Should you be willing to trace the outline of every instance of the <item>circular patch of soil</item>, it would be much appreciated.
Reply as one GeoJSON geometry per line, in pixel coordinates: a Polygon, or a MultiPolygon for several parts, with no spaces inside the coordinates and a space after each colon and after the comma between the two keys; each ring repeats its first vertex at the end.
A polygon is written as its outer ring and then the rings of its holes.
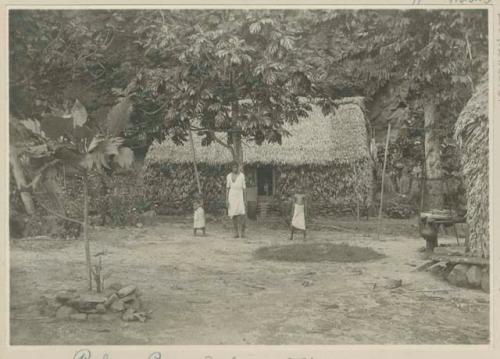
{"type": "Polygon", "coordinates": [[[254,256],[259,259],[278,261],[299,262],[322,262],[326,261],[331,262],[360,262],[384,258],[384,255],[370,248],[354,246],[344,243],[339,244],[327,243],[296,243],[296,244],[261,247],[254,252],[254,256]]]}

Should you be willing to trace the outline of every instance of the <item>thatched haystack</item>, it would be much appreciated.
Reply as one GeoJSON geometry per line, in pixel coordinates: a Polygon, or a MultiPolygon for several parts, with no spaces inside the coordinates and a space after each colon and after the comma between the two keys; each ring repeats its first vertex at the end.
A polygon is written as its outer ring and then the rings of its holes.
{"type": "Polygon", "coordinates": [[[467,195],[467,220],[469,227],[469,247],[471,255],[488,258],[489,256],[489,168],[488,162],[489,156],[488,88],[488,81],[483,81],[462,111],[455,126],[455,137],[461,149],[461,155],[467,195]]]}
{"type": "MultiPolygon", "coordinates": [[[[371,193],[372,175],[365,120],[362,105],[362,98],[347,98],[337,102],[338,107],[334,114],[324,115],[319,105],[312,105],[312,109],[307,117],[303,118],[296,124],[288,125],[286,129],[291,135],[282,139],[282,143],[245,144],[243,148],[247,186],[259,188],[259,171],[266,169],[272,172],[272,189],[270,197],[278,201],[283,200],[292,194],[299,183],[305,186],[316,207],[329,212],[354,208],[359,197],[367,204],[371,193]]],[[[152,145],[146,157],[146,180],[152,196],[157,195],[161,203],[175,203],[175,208],[190,208],[190,197],[197,191],[192,163],[192,152],[189,145],[177,145],[168,140],[152,145]]],[[[224,179],[229,170],[228,165],[232,159],[228,150],[219,144],[213,143],[208,146],[202,146],[202,137],[194,136],[196,153],[206,205],[215,209],[224,207],[224,179]]]]}

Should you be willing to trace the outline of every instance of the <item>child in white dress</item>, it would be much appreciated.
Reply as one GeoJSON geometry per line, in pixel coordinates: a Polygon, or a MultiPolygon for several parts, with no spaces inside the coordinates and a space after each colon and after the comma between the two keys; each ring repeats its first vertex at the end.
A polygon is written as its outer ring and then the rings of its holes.
{"type": "Polygon", "coordinates": [[[201,200],[197,200],[193,202],[194,216],[194,222],[193,227],[194,237],[195,235],[196,237],[198,229],[202,231],[202,235],[204,236],[206,235],[205,224],[205,215],[202,202],[201,200]]]}
{"type": "Polygon", "coordinates": [[[301,188],[300,187],[293,197],[292,211],[291,228],[291,233],[290,240],[293,240],[293,235],[296,230],[302,231],[304,239],[306,239],[306,215],[307,211],[306,202],[306,197],[301,188]]]}

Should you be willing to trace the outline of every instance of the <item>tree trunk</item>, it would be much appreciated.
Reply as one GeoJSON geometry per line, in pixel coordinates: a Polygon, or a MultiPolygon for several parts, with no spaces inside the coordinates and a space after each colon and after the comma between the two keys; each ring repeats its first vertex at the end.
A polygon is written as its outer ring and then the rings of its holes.
{"type": "Polygon", "coordinates": [[[232,103],[231,115],[232,117],[232,131],[231,136],[233,144],[233,150],[234,148],[233,157],[234,161],[243,166],[243,155],[242,140],[241,129],[238,124],[239,112],[239,105],[237,101],[232,103]]]}
{"type": "Polygon", "coordinates": [[[436,128],[437,120],[437,105],[429,101],[424,107],[425,145],[425,152],[426,194],[425,207],[428,209],[442,209],[444,205],[443,180],[443,172],[441,158],[440,139],[439,132],[436,128]]]}
{"type": "Polygon", "coordinates": [[[27,214],[30,215],[34,214],[35,211],[32,197],[30,193],[23,190],[23,188],[27,185],[25,176],[20,163],[18,156],[17,151],[14,146],[10,146],[10,163],[14,180],[15,178],[17,188],[21,191],[21,198],[27,214]]]}
{"type": "Polygon", "coordinates": [[[198,191],[199,195],[203,194],[202,193],[202,191],[200,179],[198,169],[197,167],[196,154],[192,132],[191,128],[189,128],[189,137],[192,151],[193,159],[193,164],[198,191]]]}
{"type": "Polygon", "coordinates": [[[83,224],[83,238],[85,242],[85,249],[86,261],[88,273],[89,279],[88,277],[89,283],[89,291],[92,291],[92,268],[91,264],[90,245],[88,234],[88,179],[87,174],[85,174],[83,180],[84,207],[83,210],[84,219],[83,224]]]}

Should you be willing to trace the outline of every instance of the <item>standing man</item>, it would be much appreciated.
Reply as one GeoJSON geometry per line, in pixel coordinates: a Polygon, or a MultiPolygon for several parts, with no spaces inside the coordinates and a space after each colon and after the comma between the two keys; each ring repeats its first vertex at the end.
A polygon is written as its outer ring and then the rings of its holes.
{"type": "Polygon", "coordinates": [[[226,196],[226,205],[228,209],[228,216],[232,218],[235,233],[234,238],[244,238],[245,232],[246,200],[246,188],[245,177],[240,168],[239,163],[233,162],[231,166],[232,171],[227,175],[226,196]]]}

